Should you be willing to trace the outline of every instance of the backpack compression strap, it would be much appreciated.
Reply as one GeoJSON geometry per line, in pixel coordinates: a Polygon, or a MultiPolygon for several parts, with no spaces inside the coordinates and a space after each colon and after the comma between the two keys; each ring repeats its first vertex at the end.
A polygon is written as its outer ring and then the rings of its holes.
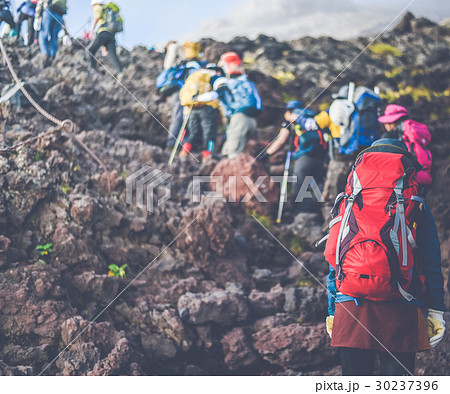
{"type": "Polygon", "coordinates": [[[347,235],[350,231],[348,223],[351,211],[354,204],[355,199],[362,189],[356,170],[353,170],[353,183],[352,194],[347,197],[348,203],[345,212],[343,216],[342,221],[339,232],[337,241],[336,254],[336,264],[337,280],[342,281],[343,277],[342,268],[340,262],[340,249],[342,241],[347,235]]]}
{"type": "MultiPolygon", "coordinates": [[[[411,245],[413,249],[418,248],[410,229],[406,224],[403,192],[405,173],[399,180],[394,190],[397,201],[397,207],[394,222],[394,227],[390,231],[390,237],[398,256],[400,249],[399,240],[397,235],[399,227],[400,227],[402,242],[402,265],[407,267],[408,259],[406,238],[411,245]]],[[[411,301],[414,297],[402,288],[399,282],[397,282],[398,289],[400,293],[407,301],[411,301]]],[[[419,197],[413,196],[411,200],[424,200],[419,197]]]]}

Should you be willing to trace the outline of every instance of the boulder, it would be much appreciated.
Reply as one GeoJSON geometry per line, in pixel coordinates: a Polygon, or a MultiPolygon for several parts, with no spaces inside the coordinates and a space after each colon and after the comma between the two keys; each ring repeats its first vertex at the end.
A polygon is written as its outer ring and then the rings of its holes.
{"type": "Polygon", "coordinates": [[[335,352],[329,345],[329,338],[326,333],[324,324],[314,325],[300,325],[295,323],[287,326],[276,327],[268,330],[260,331],[253,335],[255,349],[264,359],[272,364],[285,369],[304,370],[310,370],[320,368],[325,365],[331,364],[335,362],[333,356],[335,352]]]}
{"type": "Polygon", "coordinates": [[[258,356],[252,347],[249,339],[242,328],[235,328],[224,336],[221,341],[222,346],[225,357],[224,362],[231,371],[241,371],[250,367],[258,360],[258,356]]]}
{"type": "Polygon", "coordinates": [[[241,323],[247,320],[248,314],[248,306],[244,296],[236,293],[231,293],[221,290],[209,293],[197,293],[199,294],[187,293],[179,298],[178,305],[178,311],[188,310],[189,317],[188,322],[195,324],[214,323],[221,324],[225,326],[229,326],[236,323],[241,323]]]}
{"type": "Polygon", "coordinates": [[[229,202],[235,204],[242,205],[251,212],[252,211],[262,214],[268,215],[272,209],[272,205],[278,201],[279,194],[277,185],[271,182],[269,176],[263,166],[247,153],[242,153],[231,159],[224,159],[220,161],[211,174],[212,177],[220,177],[221,181],[216,184],[215,192],[223,196],[229,202]],[[260,187],[256,187],[259,183],[260,187]]]}
{"type": "Polygon", "coordinates": [[[285,301],[285,294],[281,291],[265,292],[261,292],[256,290],[252,290],[248,297],[250,310],[254,317],[262,317],[282,312],[285,301]]]}

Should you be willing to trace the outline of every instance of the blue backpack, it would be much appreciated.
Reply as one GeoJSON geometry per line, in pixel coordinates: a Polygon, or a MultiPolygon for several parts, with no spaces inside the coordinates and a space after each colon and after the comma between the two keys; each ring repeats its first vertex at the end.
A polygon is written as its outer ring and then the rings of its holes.
{"type": "Polygon", "coordinates": [[[33,1],[31,0],[26,0],[26,6],[31,9],[34,10],[36,9],[37,3],[33,3],[33,1]]]}
{"type": "Polygon", "coordinates": [[[371,146],[373,142],[380,138],[380,129],[378,120],[381,103],[380,97],[370,89],[361,86],[356,89],[354,99],[355,109],[350,116],[351,116],[348,129],[341,132],[340,147],[340,152],[349,155],[361,148],[371,146]]]}
{"type": "Polygon", "coordinates": [[[242,113],[251,117],[257,117],[263,112],[263,103],[254,83],[250,81],[244,76],[239,78],[231,79],[229,83],[227,83],[227,87],[231,95],[231,98],[227,104],[228,108],[227,109],[228,115],[232,115],[236,113],[242,113]]]}
{"type": "Polygon", "coordinates": [[[163,71],[159,74],[156,80],[156,88],[158,89],[158,93],[164,97],[168,96],[181,89],[184,84],[184,80],[186,75],[186,71],[188,70],[184,64],[180,64],[163,71]]]}

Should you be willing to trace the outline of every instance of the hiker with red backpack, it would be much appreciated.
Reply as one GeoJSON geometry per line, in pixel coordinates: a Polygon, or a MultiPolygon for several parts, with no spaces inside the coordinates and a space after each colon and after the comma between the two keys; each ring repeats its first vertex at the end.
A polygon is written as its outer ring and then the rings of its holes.
{"type": "Polygon", "coordinates": [[[292,157],[295,161],[293,174],[297,177],[294,189],[295,209],[296,213],[305,212],[310,212],[313,208],[313,202],[310,198],[303,201],[299,193],[307,176],[312,176],[317,183],[323,176],[324,164],[326,156],[326,144],[321,130],[305,130],[296,122],[300,114],[305,118],[313,119],[315,112],[305,109],[302,103],[296,100],[292,100],[287,103],[284,116],[285,120],[277,137],[267,149],[265,153],[259,156],[258,160],[264,160],[275,153],[288,141],[291,145],[289,151],[292,152],[292,157]]]}
{"type": "Polygon", "coordinates": [[[87,51],[87,55],[89,62],[90,69],[95,70],[97,69],[97,63],[95,56],[99,49],[102,47],[106,48],[109,57],[116,71],[116,76],[122,72],[122,66],[118,57],[115,35],[123,31],[123,20],[120,14],[120,8],[115,4],[111,2],[102,0],[92,0],[91,4],[93,9],[94,19],[90,34],[90,39],[93,40],[87,51]],[[97,26],[98,28],[94,40],[94,33],[97,26]]]}
{"type": "Polygon", "coordinates": [[[426,125],[415,121],[408,118],[408,110],[402,106],[391,104],[386,107],[384,114],[377,120],[383,124],[386,131],[382,138],[393,138],[404,141],[407,146],[409,151],[414,155],[419,163],[423,168],[416,175],[417,182],[424,187],[430,185],[432,181],[431,171],[432,161],[432,157],[431,153],[427,148],[431,140],[431,135],[426,125]]]}
{"type": "Polygon", "coordinates": [[[421,168],[403,142],[393,139],[380,139],[358,156],[351,172],[344,192],[338,195],[333,208],[329,234],[324,254],[330,266],[330,272],[327,280],[329,307],[326,328],[331,338],[331,346],[339,349],[343,375],[374,375],[376,354],[380,359],[380,374],[385,375],[408,375],[414,373],[415,354],[435,346],[442,340],[445,331],[444,310],[444,282],[442,273],[439,241],[436,226],[430,210],[419,193],[415,173],[421,168]],[[423,306],[428,309],[426,320],[422,311],[423,306]]]}

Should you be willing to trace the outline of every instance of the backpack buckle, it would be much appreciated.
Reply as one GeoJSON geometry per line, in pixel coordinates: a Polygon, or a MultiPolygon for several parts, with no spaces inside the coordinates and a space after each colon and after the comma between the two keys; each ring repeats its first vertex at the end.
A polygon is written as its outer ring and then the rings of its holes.
{"type": "Polygon", "coordinates": [[[404,204],[405,200],[402,194],[397,194],[397,200],[398,204],[404,204]]]}
{"type": "Polygon", "coordinates": [[[348,200],[351,204],[352,203],[355,201],[356,197],[354,194],[350,194],[352,195],[348,196],[348,200]]]}

